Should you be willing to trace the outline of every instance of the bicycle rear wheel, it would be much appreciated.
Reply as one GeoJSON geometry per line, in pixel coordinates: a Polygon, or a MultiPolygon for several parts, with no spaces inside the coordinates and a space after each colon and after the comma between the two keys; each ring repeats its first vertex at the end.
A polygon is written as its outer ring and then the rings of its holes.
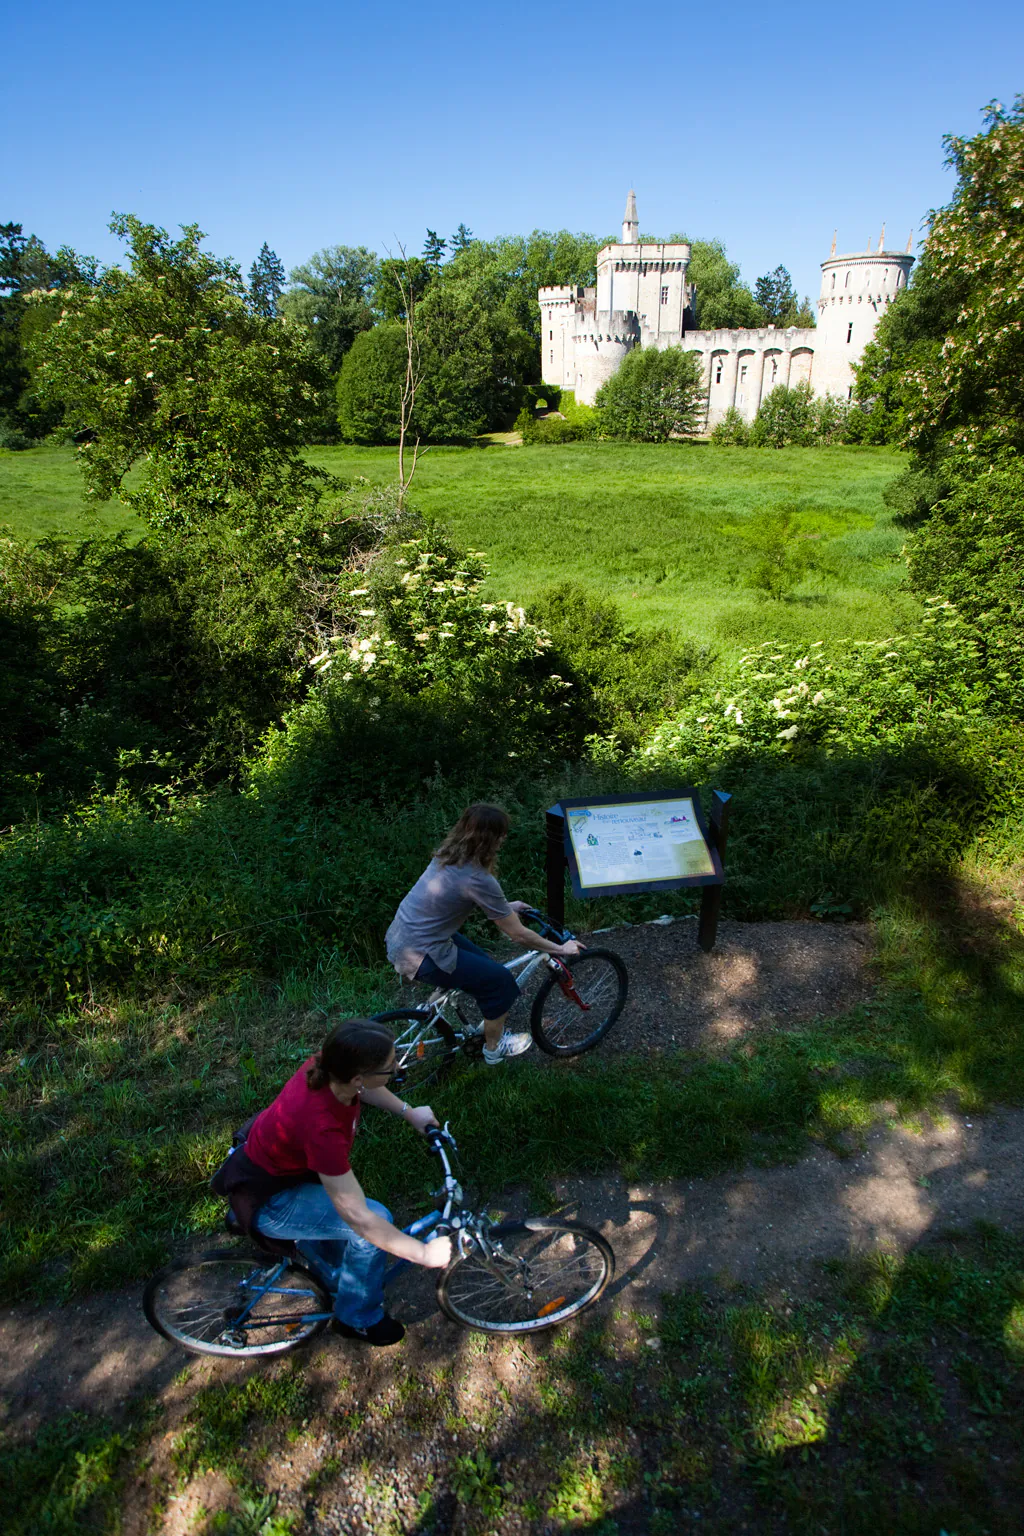
{"type": "Polygon", "coordinates": [[[438,1077],[451,1065],[459,1049],[456,1035],[444,1019],[430,1010],[394,1010],[374,1016],[375,1020],[387,1024],[395,1034],[396,1070],[391,1086],[407,1093],[419,1090],[438,1077]]]}
{"type": "Polygon", "coordinates": [[[493,1227],[488,1236],[488,1252],[478,1246],[456,1257],[438,1278],[437,1293],[440,1307],[451,1320],[475,1330],[499,1334],[523,1334],[545,1330],[581,1313],[599,1299],[613,1276],[615,1265],[613,1249],[599,1232],[580,1223],[557,1218],[530,1218],[493,1227]]]}
{"type": "Polygon", "coordinates": [[[268,1263],[233,1251],[213,1251],[197,1258],[171,1264],[152,1277],[144,1290],[143,1307],[147,1320],[163,1337],[193,1353],[247,1358],[273,1356],[288,1352],[323,1331],[332,1309],[331,1299],[310,1272],[286,1260],[268,1263]]]}
{"type": "Polygon", "coordinates": [[[563,963],[570,974],[568,980],[561,972],[548,974],[538,992],[531,1014],[531,1032],[537,1045],[547,1053],[558,1056],[573,1056],[593,1048],[618,1019],[627,998],[628,980],[625,964],[615,952],[602,949],[587,949],[563,963]]]}

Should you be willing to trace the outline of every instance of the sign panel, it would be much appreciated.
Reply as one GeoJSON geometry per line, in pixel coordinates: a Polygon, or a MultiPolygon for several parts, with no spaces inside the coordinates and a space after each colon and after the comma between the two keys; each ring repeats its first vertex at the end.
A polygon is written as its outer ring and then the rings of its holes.
{"type": "Polygon", "coordinates": [[[635,794],[562,801],[559,808],[565,819],[565,846],[574,893],[581,897],[723,883],[721,862],[711,843],[696,791],[687,789],[670,794],[635,794]]]}

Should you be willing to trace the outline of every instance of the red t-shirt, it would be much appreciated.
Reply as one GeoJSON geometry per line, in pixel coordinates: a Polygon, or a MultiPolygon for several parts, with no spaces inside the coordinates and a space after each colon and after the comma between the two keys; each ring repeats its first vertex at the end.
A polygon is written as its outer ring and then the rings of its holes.
{"type": "Polygon", "coordinates": [[[285,1085],[275,1100],[258,1116],[246,1138],[245,1152],[257,1166],[276,1176],[310,1171],[330,1176],[338,1176],[350,1170],[350,1153],[360,1116],[361,1104],[357,1097],[350,1105],[340,1102],[328,1086],[318,1090],[309,1089],[305,1073],[314,1062],[310,1057],[285,1085]]]}

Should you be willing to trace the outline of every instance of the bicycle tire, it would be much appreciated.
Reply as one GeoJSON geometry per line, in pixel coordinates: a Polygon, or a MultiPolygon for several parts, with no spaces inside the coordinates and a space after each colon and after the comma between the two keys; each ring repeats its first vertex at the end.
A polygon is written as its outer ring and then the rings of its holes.
{"type": "Polygon", "coordinates": [[[459,1050],[457,1036],[443,1017],[425,1010],[408,1009],[391,1011],[373,1016],[375,1021],[385,1023],[394,1030],[397,1071],[390,1086],[405,1092],[416,1092],[447,1071],[459,1050]]]}
{"type": "Polygon", "coordinates": [[[230,1314],[244,1295],[246,1278],[272,1273],[281,1264],[238,1251],[217,1250],[165,1266],[148,1281],[143,1296],[143,1311],[151,1326],[166,1339],[191,1353],[236,1358],[264,1358],[282,1355],[308,1342],[325,1328],[329,1317],[304,1322],[305,1313],[293,1310],[281,1294],[293,1290],[309,1312],[330,1314],[334,1303],[315,1276],[302,1265],[290,1260],[277,1280],[275,1294],[253,1305],[250,1316],[263,1320],[247,1330],[245,1324],[233,1328],[230,1314]],[[266,1313],[273,1307],[281,1308],[279,1326],[269,1321],[266,1313]],[[287,1285],[290,1276],[297,1284],[287,1285]]]}
{"type": "Polygon", "coordinates": [[[598,1301],[615,1274],[615,1253],[601,1233],[581,1223],[557,1218],[529,1218],[519,1222],[508,1222],[490,1229],[489,1238],[499,1249],[493,1259],[486,1257],[478,1247],[457,1255],[437,1279],[437,1296],[440,1309],[453,1321],[476,1331],[506,1335],[541,1332],[575,1317],[598,1301]]]}
{"type": "Polygon", "coordinates": [[[574,989],[590,1011],[585,1011],[561,989],[559,973],[548,973],[534,1000],[530,1021],[531,1034],[538,1047],[550,1055],[565,1057],[578,1055],[591,1049],[604,1037],[620,1016],[628,995],[628,975],[622,958],[610,950],[590,947],[563,963],[571,973],[574,989]]]}

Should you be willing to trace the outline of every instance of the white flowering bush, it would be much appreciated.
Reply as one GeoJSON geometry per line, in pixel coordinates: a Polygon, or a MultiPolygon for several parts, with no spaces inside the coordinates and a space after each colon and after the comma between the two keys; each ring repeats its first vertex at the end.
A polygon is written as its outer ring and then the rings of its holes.
{"type": "Polygon", "coordinates": [[[686,759],[709,765],[745,750],[758,755],[801,755],[810,750],[827,752],[895,744],[940,723],[983,723],[991,701],[983,678],[980,647],[973,630],[947,600],[932,599],[917,631],[878,641],[847,641],[835,648],[818,641],[808,648],[769,641],[742,658],[726,687],[699,695],[685,710],[659,727],[638,756],[653,765],[686,759]]]}
{"type": "Polygon", "coordinates": [[[483,555],[458,550],[439,527],[430,527],[420,536],[390,544],[336,596],[336,633],[312,661],[322,675],[310,698],[289,715],[282,730],[267,737],[256,781],[269,770],[292,773],[299,756],[317,762],[315,777],[322,785],[371,783],[373,793],[405,783],[415,787],[433,773],[507,773],[537,761],[552,761],[569,750],[575,728],[571,686],[555,669],[550,636],[513,603],[485,601],[482,590],[487,571],[483,555]]]}

